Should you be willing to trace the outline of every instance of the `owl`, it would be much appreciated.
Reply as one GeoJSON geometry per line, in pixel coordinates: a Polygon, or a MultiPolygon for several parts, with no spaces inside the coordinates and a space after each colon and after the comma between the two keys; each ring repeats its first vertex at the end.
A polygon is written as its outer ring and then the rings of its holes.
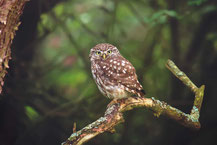
{"type": "Polygon", "coordinates": [[[137,78],[136,72],[135,69],[131,63],[121,55],[117,47],[107,43],[101,43],[92,48],[89,55],[91,63],[91,69],[93,77],[101,93],[105,96],[111,99],[118,99],[136,96],[141,97],[145,95],[143,88],[139,82],[137,78]]]}

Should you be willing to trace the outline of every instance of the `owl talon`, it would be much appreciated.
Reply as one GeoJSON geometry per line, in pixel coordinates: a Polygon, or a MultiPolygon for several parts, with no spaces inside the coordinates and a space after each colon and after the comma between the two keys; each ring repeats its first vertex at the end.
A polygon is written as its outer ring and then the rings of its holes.
{"type": "Polygon", "coordinates": [[[115,104],[119,103],[118,100],[119,99],[114,99],[107,105],[107,109],[108,108],[115,104]]]}
{"type": "Polygon", "coordinates": [[[119,104],[123,102],[125,102],[123,101],[127,99],[126,98],[123,98],[119,99],[113,99],[107,106],[107,108],[111,107],[112,105],[119,104]]]}
{"type": "Polygon", "coordinates": [[[112,133],[112,134],[116,132],[115,128],[112,128],[107,131],[111,133],[112,133]]]}

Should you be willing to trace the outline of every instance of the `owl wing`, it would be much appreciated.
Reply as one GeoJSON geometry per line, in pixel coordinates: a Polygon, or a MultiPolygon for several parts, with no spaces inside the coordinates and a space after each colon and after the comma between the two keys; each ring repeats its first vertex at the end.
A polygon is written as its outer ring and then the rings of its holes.
{"type": "Polygon", "coordinates": [[[125,90],[130,93],[135,94],[140,97],[145,95],[143,88],[139,82],[137,78],[136,71],[132,64],[122,56],[119,56],[111,59],[107,59],[108,62],[102,67],[104,70],[104,75],[110,79],[108,80],[112,80],[117,83],[124,86],[125,90]]]}

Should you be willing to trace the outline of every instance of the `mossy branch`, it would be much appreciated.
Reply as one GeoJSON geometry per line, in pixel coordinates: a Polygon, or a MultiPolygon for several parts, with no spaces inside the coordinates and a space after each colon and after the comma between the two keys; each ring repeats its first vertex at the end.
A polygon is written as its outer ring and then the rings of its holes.
{"type": "Polygon", "coordinates": [[[199,88],[188,78],[184,72],[180,71],[178,67],[170,60],[168,60],[166,65],[169,70],[179,79],[195,93],[195,98],[193,106],[190,114],[187,114],[173,107],[162,101],[156,100],[154,97],[150,98],[143,98],[141,97],[120,99],[116,101],[112,101],[108,107],[103,117],[100,117],[99,119],[80,130],[76,132],[73,131],[73,134],[61,145],[81,145],[96,136],[106,131],[113,132],[116,125],[120,123],[124,122],[123,114],[122,113],[129,110],[140,107],[146,108],[153,111],[155,116],[160,117],[158,116],[162,115],[166,116],[176,121],[186,127],[188,127],[196,130],[200,128],[200,124],[199,120],[200,110],[202,104],[205,86],[203,85],[199,88]]]}

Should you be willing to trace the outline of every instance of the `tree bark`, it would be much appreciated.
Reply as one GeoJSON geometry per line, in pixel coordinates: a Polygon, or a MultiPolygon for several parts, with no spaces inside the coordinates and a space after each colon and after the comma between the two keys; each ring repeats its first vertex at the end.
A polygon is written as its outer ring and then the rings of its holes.
{"type": "Polygon", "coordinates": [[[11,45],[15,35],[16,30],[18,30],[18,26],[22,23],[19,20],[20,17],[23,11],[25,4],[28,0],[0,0],[0,94],[2,91],[2,87],[4,83],[4,78],[7,72],[7,68],[9,68],[9,64],[8,63],[11,58],[11,45]]]}

